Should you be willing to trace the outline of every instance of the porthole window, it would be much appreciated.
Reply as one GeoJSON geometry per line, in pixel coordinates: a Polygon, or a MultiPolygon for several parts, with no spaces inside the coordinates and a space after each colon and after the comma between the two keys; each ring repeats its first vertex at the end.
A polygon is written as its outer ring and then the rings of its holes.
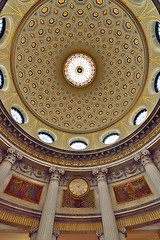
{"type": "Polygon", "coordinates": [[[73,140],[72,142],[71,140],[70,146],[72,149],[77,150],[81,150],[85,149],[88,145],[84,140],[73,140]]]}
{"type": "Polygon", "coordinates": [[[141,125],[139,124],[143,123],[147,116],[147,109],[142,109],[144,110],[139,111],[135,117],[133,123],[135,125],[141,125]]]}
{"type": "Polygon", "coordinates": [[[41,140],[42,141],[45,143],[50,144],[54,142],[55,140],[53,136],[51,134],[44,131],[40,131],[39,133],[38,131],[38,136],[41,140]]]}
{"type": "Polygon", "coordinates": [[[11,113],[12,117],[16,122],[20,124],[24,124],[25,120],[25,119],[22,113],[18,108],[14,107],[11,108],[11,113]]]}
{"type": "Polygon", "coordinates": [[[0,89],[3,89],[4,83],[4,77],[2,71],[0,69],[0,89]]]}
{"type": "Polygon", "coordinates": [[[6,22],[5,18],[0,18],[0,40],[3,36],[5,31],[6,26],[6,22]]]}
{"type": "Polygon", "coordinates": [[[103,140],[103,143],[106,144],[112,144],[116,142],[119,138],[120,137],[119,133],[111,133],[107,135],[106,135],[103,140]]]}
{"type": "Polygon", "coordinates": [[[159,72],[156,77],[155,79],[154,86],[156,92],[160,92],[160,72],[159,72]]]}
{"type": "Polygon", "coordinates": [[[156,22],[155,27],[155,31],[158,42],[160,43],[160,22],[156,22]]]}

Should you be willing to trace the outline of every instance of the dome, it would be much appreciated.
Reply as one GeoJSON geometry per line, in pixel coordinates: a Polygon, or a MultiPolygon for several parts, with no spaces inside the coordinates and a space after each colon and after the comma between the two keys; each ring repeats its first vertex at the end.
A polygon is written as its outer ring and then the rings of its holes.
{"type": "MultiPolygon", "coordinates": [[[[123,226],[122,219],[126,217],[127,209],[135,211],[142,206],[147,209],[147,204],[152,204],[158,206],[158,194],[146,174],[143,158],[149,157],[154,159],[159,147],[159,96],[160,64],[159,57],[160,47],[159,43],[160,31],[159,4],[157,0],[151,1],[94,0],[90,1],[82,0],[49,0],[43,1],[21,0],[9,1],[0,5],[2,9],[0,20],[0,73],[1,113],[1,149],[3,158],[9,154],[14,155],[11,170],[2,186],[2,204],[6,206],[5,201],[12,207],[11,200],[14,194],[10,194],[14,183],[20,181],[30,182],[30,176],[39,197],[33,201],[17,196],[21,214],[26,209],[26,217],[29,217],[29,202],[33,203],[35,224],[31,224],[26,226],[38,226],[37,213],[40,217],[45,199],[50,173],[60,171],[61,177],[59,188],[58,203],[62,201],[61,208],[57,204],[56,229],[61,229],[59,222],[68,229],[65,223],[65,213],[71,223],[75,217],[82,224],[89,218],[94,229],[102,230],[100,207],[100,202],[88,202],[87,196],[97,199],[98,187],[95,177],[100,173],[106,174],[118,226],[123,226]],[[118,191],[122,191],[124,183],[144,187],[144,199],[132,195],[131,200],[118,199],[118,191]],[[86,189],[79,193],[77,198],[73,190],[77,183],[86,189]],[[80,208],[84,211],[85,221],[80,221],[80,208]],[[126,201],[130,203],[127,208],[122,204],[126,201]],[[71,208],[75,208],[75,212],[72,217],[71,208]],[[97,218],[99,225],[94,224],[97,218]],[[16,158],[22,159],[18,163],[16,158]],[[54,171],[48,172],[51,167],[54,171]]],[[[157,169],[160,165],[154,160],[157,169]]],[[[126,219],[125,226],[130,226],[126,219]]],[[[143,221],[138,223],[140,225],[147,222],[143,221]]],[[[15,201],[12,209],[16,209],[15,201]]],[[[152,221],[158,221],[157,217],[152,221]]]]}

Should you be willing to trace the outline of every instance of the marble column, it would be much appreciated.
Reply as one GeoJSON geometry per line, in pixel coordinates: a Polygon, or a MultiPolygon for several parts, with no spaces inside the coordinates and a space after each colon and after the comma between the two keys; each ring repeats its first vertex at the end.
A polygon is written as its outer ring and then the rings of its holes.
{"type": "Polygon", "coordinates": [[[52,236],[52,240],[57,240],[59,235],[60,235],[60,231],[58,230],[54,230],[52,236]]]}
{"type": "Polygon", "coordinates": [[[106,175],[108,173],[108,169],[104,168],[102,169],[93,171],[93,175],[96,175],[97,177],[98,188],[100,203],[101,214],[102,220],[103,230],[104,236],[104,240],[120,240],[120,239],[117,226],[113,208],[112,201],[110,196],[109,189],[107,184],[106,175]]]}
{"type": "Polygon", "coordinates": [[[5,157],[0,166],[0,184],[4,181],[10,170],[12,166],[16,161],[17,160],[21,160],[23,157],[21,153],[17,152],[16,151],[16,150],[12,148],[8,148],[6,157],[5,157]]]}
{"type": "Polygon", "coordinates": [[[140,162],[143,166],[145,168],[146,172],[152,183],[157,191],[160,197],[160,172],[155,165],[150,156],[150,152],[146,149],[145,149],[135,156],[135,158],[134,158],[136,162],[140,162]]]}
{"type": "Polygon", "coordinates": [[[47,193],[45,201],[43,208],[41,217],[37,234],[37,240],[50,240],[52,239],[52,235],[54,222],[56,208],[56,204],[58,192],[60,177],[60,176],[64,174],[64,171],[62,170],[57,169],[53,167],[52,166],[49,170],[50,174],[51,174],[50,178],[50,182],[49,184],[47,193]]]}
{"type": "Polygon", "coordinates": [[[30,229],[29,234],[30,240],[36,240],[37,232],[37,228],[34,228],[34,227],[30,229]]]}
{"type": "Polygon", "coordinates": [[[156,166],[159,170],[160,172],[160,150],[159,149],[155,151],[153,155],[153,160],[156,166]]]}
{"type": "Polygon", "coordinates": [[[121,227],[117,230],[119,230],[120,240],[126,240],[127,239],[126,236],[127,238],[126,228],[125,227],[121,227]]]}
{"type": "Polygon", "coordinates": [[[102,231],[96,231],[96,234],[99,240],[104,240],[104,235],[102,231]]]}

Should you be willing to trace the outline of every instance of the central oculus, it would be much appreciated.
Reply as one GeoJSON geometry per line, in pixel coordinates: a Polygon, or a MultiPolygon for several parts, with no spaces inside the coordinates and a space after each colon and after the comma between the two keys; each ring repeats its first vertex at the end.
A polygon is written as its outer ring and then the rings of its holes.
{"type": "Polygon", "coordinates": [[[84,87],[90,84],[93,80],[95,76],[96,71],[95,70],[95,64],[92,58],[86,54],[82,53],[75,53],[68,57],[64,65],[64,75],[67,81],[72,85],[76,87],[84,87]]]}

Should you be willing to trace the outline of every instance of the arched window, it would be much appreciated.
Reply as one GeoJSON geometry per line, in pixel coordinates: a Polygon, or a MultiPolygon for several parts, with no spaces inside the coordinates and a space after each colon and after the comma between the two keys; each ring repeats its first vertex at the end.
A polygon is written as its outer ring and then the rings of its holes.
{"type": "Polygon", "coordinates": [[[160,43],[160,22],[156,22],[155,27],[155,31],[158,42],[160,43]]]}
{"type": "Polygon", "coordinates": [[[70,147],[75,150],[82,150],[86,148],[87,147],[87,143],[85,141],[81,140],[74,140],[70,143],[70,147]]]}
{"type": "Polygon", "coordinates": [[[159,72],[156,77],[155,79],[154,86],[156,92],[160,92],[160,72],[159,72]]]}
{"type": "Polygon", "coordinates": [[[20,124],[24,124],[25,120],[23,115],[21,111],[15,107],[12,107],[11,110],[11,114],[13,118],[16,122],[20,124]]]}
{"type": "Polygon", "coordinates": [[[38,131],[38,136],[41,140],[42,141],[49,144],[53,143],[55,141],[52,135],[44,131],[40,131],[39,133],[38,131]]]}
{"type": "Polygon", "coordinates": [[[119,133],[111,133],[107,135],[106,135],[103,140],[103,143],[106,144],[112,144],[116,142],[119,138],[120,134],[119,136],[119,133]]]}
{"type": "Polygon", "coordinates": [[[139,124],[143,123],[147,116],[147,109],[142,109],[142,110],[138,112],[134,119],[133,124],[136,125],[141,125],[139,124]]]}
{"type": "Polygon", "coordinates": [[[6,22],[5,18],[0,18],[0,40],[3,36],[5,31],[6,26],[6,22]]]}

